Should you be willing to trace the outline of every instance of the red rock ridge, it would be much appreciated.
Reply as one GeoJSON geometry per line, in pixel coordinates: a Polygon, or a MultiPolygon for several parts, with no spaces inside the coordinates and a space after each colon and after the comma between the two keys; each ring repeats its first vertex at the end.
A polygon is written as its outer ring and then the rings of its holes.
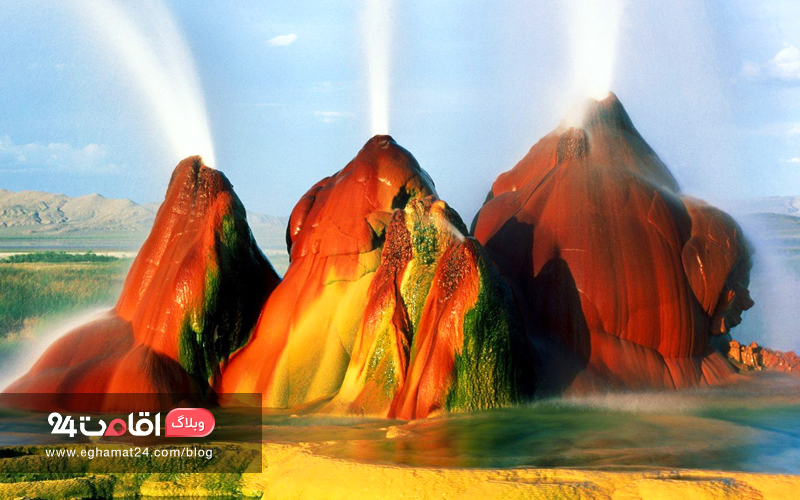
{"type": "Polygon", "coordinates": [[[395,209],[404,207],[409,200],[435,194],[434,184],[409,153],[388,136],[376,136],[369,140],[355,158],[339,172],[318,182],[299,201],[292,212],[287,232],[287,242],[291,263],[281,283],[266,302],[251,343],[233,356],[219,387],[220,392],[259,392],[264,394],[264,405],[271,407],[292,407],[330,398],[335,395],[342,381],[352,350],[358,324],[367,302],[370,282],[379,263],[386,230],[395,209]]]}

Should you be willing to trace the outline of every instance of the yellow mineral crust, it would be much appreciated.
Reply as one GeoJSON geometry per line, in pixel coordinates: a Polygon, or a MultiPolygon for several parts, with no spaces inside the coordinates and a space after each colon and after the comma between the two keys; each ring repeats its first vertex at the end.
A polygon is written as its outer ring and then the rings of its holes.
{"type": "Polygon", "coordinates": [[[244,475],[242,492],[248,496],[261,496],[270,500],[289,499],[418,499],[459,499],[502,500],[525,499],[694,500],[728,499],[778,499],[795,500],[800,489],[800,477],[782,475],[676,469],[613,472],[573,469],[455,469],[373,465],[315,455],[308,447],[293,445],[263,444],[263,473],[244,475]]]}

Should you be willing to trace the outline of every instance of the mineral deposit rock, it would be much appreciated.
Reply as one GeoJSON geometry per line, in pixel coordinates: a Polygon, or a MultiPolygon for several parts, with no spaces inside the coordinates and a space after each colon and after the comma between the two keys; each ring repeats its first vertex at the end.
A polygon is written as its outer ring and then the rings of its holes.
{"type": "Polygon", "coordinates": [[[522,337],[522,322],[510,291],[476,239],[464,237],[466,230],[459,216],[442,201],[430,197],[409,202],[404,210],[397,210],[388,228],[381,262],[370,285],[369,300],[358,328],[353,350],[342,386],[330,407],[347,412],[405,418],[423,417],[440,410],[467,410],[505,406],[519,401],[534,381],[526,343],[522,337]]]}
{"type": "Polygon", "coordinates": [[[465,236],[466,230],[457,214],[436,197],[434,185],[415,159],[388,136],[374,136],[344,169],[314,185],[294,208],[286,236],[291,262],[284,279],[268,299],[252,341],[233,356],[222,377],[220,392],[256,392],[264,395],[264,406],[280,408],[306,407],[328,412],[417,418],[442,410],[494,407],[518,401],[525,389],[528,344],[521,334],[521,322],[512,295],[476,240],[465,236]]]}
{"type": "Polygon", "coordinates": [[[248,341],[264,301],[280,279],[258,248],[249,230],[244,208],[223,174],[204,165],[198,156],[182,160],[173,173],[165,199],[159,210],[151,232],[132,265],[116,307],[101,318],[71,331],[54,343],[25,375],[10,386],[5,392],[48,393],[187,393],[206,394],[218,381],[220,369],[231,353],[248,341]]]}
{"type": "Polygon", "coordinates": [[[540,388],[550,391],[587,391],[610,388],[644,389],[678,388],[719,382],[734,370],[724,358],[710,347],[709,337],[737,325],[742,310],[752,306],[747,290],[751,254],[738,226],[728,215],[695,199],[683,198],[674,177],[636,130],[619,100],[612,94],[602,101],[591,101],[535,145],[513,169],[499,176],[473,224],[474,233],[511,285],[521,305],[529,338],[535,344],[539,362],[540,388]]]}

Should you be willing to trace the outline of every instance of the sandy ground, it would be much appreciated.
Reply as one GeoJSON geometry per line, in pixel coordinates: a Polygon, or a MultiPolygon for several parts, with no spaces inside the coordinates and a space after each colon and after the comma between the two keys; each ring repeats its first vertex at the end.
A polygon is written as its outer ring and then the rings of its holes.
{"type": "Polygon", "coordinates": [[[504,499],[576,499],[651,500],[674,499],[687,500],[710,499],[798,499],[800,494],[800,477],[793,476],[693,470],[673,470],[614,472],[568,469],[446,469],[372,465],[316,456],[303,446],[264,444],[263,472],[259,474],[245,474],[243,494],[257,497],[261,492],[265,499],[446,499],[504,499]]]}

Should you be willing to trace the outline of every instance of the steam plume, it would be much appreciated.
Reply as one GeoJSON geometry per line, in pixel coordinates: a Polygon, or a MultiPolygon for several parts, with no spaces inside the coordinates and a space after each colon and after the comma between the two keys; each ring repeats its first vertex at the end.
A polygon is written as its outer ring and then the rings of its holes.
{"type": "Polygon", "coordinates": [[[573,65],[574,91],[578,99],[588,97],[599,100],[605,98],[610,90],[613,75],[619,26],[622,13],[623,0],[566,0],[568,20],[568,28],[573,65]]]}
{"type": "Polygon", "coordinates": [[[367,65],[369,90],[372,135],[389,133],[389,94],[392,35],[393,0],[365,0],[365,6],[362,22],[367,65]]]}
{"type": "Polygon", "coordinates": [[[176,161],[187,156],[200,154],[208,165],[216,164],[205,103],[191,53],[180,31],[174,22],[169,11],[160,0],[148,0],[134,4],[124,5],[108,0],[95,0],[88,2],[75,2],[74,6],[107,43],[107,47],[126,68],[149,102],[176,156],[176,161]],[[147,13],[146,18],[134,16],[130,8],[147,13]]]}

